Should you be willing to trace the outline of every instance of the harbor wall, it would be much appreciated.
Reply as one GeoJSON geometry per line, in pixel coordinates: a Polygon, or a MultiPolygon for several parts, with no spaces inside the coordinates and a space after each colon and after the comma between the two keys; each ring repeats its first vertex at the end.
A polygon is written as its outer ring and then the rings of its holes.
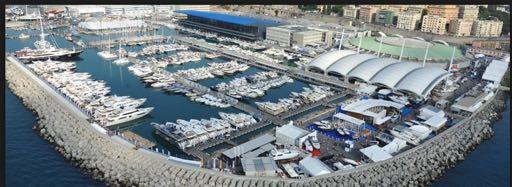
{"type": "Polygon", "coordinates": [[[22,100],[23,104],[38,116],[38,123],[34,128],[43,138],[50,142],[56,151],[93,178],[113,186],[209,186],[335,186],[339,185],[348,186],[423,186],[440,176],[444,170],[455,165],[457,161],[463,160],[465,155],[483,140],[491,137],[493,133],[490,124],[499,118],[499,113],[504,107],[503,94],[499,93],[487,103],[473,116],[464,120],[435,137],[420,145],[385,161],[368,164],[355,169],[300,180],[262,177],[248,177],[229,174],[206,169],[200,169],[167,160],[162,156],[152,152],[135,150],[129,143],[116,141],[111,137],[95,130],[86,119],[82,118],[57,99],[58,95],[38,84],[32,75],[14,62],[7,60],[5,64],[7,86],[22,100]]]}

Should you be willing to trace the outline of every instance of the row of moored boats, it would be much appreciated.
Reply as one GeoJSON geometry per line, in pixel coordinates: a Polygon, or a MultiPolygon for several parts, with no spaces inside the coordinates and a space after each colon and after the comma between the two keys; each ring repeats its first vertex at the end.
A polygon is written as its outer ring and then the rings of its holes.
{"type": "Polygon", "coordinates": [[[213,89],[223,92],[232,97],[236,98],[240,98],[245,97],[254,98],[263,96],[268,89],[278,87],[286,83],[292,83],[293,79],[285,75],[279,75],[278,73],[271,71],[266,72],[259,72],[253,75],[237,78],[234,79],[227,83],[222,82],[213,87],[213,89]]]}
{"type": "Polygon", "coordinates": [[[91,74],[85,73],[78,73],[72,71],[75,67],[74,63],[70,63],[48,60],[50,61],[35,61],[28,65],[32,70],[45,79],[67,98],[92,117],[97,122],[101,125],[106,127],[123,123],[140,118],[150,113],[154,107],[142,108],[138,108],[144,103],[146,98],[136,99],[125,96],[116,96],[109,95],[110,89],[104,81],[91,80],[91,74]]]}
{"type": "Polygon", "coordinates": [[[289,98],[281,98],[277,103],[271,102],[255,102],[255,103],[259,109],[267,112],[273,115],[277,115],[286,111],[293,110],[305,105],[317,102],[323,99],[334,95],[335,94],[330,88],[326,86],[310,85],[311,88],[303,87],[304,91],[300,93],[292,92],[289,98]]]}
{"type": "Polygon", "coordinates": [[[197,119],[186,120],[178,119],[175,123],[171,122],[167,122],[163,124],[153,123],[151,124],[159,133],[164,135],[173,139],[176,144],[182,149],[195,146],[198,144],[207,142],[212,139],[224,137],[229,137],[232,132],[236,131],[236,129],[242,128],[256,124],[258,121],[248,114],[240,113],[237,114],[233,113],[228,113],[218,112],[221,119],[215,118],[196,120],[197,119]]]}

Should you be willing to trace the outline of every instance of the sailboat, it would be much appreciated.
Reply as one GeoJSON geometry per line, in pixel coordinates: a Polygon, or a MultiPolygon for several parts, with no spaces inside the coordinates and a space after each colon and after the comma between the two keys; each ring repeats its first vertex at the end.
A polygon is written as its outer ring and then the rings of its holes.
{"type": "MultiPolygon", "coordinates": [[[[44,30],[42,21],[42,17],[39,12],[40,27],[41,31],[40,40],[34,42],[34,49],[27,47],[15,52],[15,56],[19,59],[23,61],[46,60],[44,59],[61,60],[65,60],[74,58],[78,56],[83,52],[83,50],[71,49],[60,48],[51,44],[51,43],[45,40],[45,36],[49,34],[44,34],[44,30]]],[[[53,40],[56,46],[58,44],[53,40]]],[[[51,34],[50,37],[54,37],[51,34]]]]}
{"type": "MultiPolygon", "coordinates": [[[[116,54],[111,52],[110,49],[110,34],[108,40],[108,45],[106,46],[107,50],[104,50],[97,53],[97,54],[105,60],[112,60],[118,57],[117,56],[116,54]]],[[[100,23],[101,25],[101,22],[100,23]]]]}
{"type": "Polygon", "coordinates": [[[121,47],[121,42],[119,42],[119,47],[118,51],[119,55],[118,54],[119,58],[113,62],[116,64],[120,64],[118,65],[127,64],[131,61],[127,60],[129,59],[127,58],[122,55],[123,51],[121,47]]]}

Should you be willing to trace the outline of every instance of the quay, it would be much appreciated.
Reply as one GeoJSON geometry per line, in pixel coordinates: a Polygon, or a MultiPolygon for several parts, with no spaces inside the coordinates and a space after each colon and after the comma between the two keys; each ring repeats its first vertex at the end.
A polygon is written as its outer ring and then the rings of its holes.
{"type": "MultiPolygon", "coordinates": [[[[110,45],[116,45],[120,43],[129,45],[139,43],[143,43],[147,44],[151,43],[164,42],[167,38],[167,37],[159,35],[155,35],[157,36],[148,36],[134,37],[130,37],[124,38],[121,40],[111,40],[110,43],[110,45]]],[[[93,41],[88,43],[87,46],[92,47],[99,47],[108,45],[108,42],[110,41],[104,40],[100,40],[102,41],[93,41]]]]}
{"type": "Polygon", "coordinates": [[[137,147],[141,147],[146,149],[150,149],[155,146],[156,146],[156,143],[150,141],[136,134],[129,130],[122,132],[121,135],[124,138],[130,141],[134,142],[134,143],[137,147]]]}

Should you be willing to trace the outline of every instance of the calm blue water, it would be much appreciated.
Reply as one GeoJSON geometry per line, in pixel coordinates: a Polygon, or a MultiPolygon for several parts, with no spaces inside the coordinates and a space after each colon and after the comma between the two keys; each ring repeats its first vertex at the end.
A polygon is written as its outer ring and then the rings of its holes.
{"type": "Polygon", "coordinates": [[[17,97],[7,88],[5,88],[5,104],[6,118],[5,131],[6,151],[5,156],[6,162],[6,182],[7,186],[65,186],[73,185],[78,186],[105,186],[98,182],[94,181],[88,176],[83,175],[80,170],[69,163],[56,151],[54,150],[48,142],[40,137],[32,128],[36,123],[35,117],[32,112],[25,108],[17,97]]]}
{"type": "MultiPolygon", "coordinates": [[[[47,186],[59,184],[63,185],[82,186],[100,185],[88,177],[80,174],[79,170],[68,163],[41,138],[30,129],[36,121],[33,115],[22,106],[19,100],[6,88],[6,135],[7,151],[6,155],[7,183],[10,186],[40,185],[47,186]]],[[[118,66],[103,60],[97,55],[98,49],[86,49],[76,63],[78,72],[89,72],[94,79],[106,81],[107,85],[111,87],[112,94],[123,95],[128,95],[135,98],[147,98],[145,106],[155,108],[149,116],[120,128],[132,130],[136,133],[152,141],[156,141],[159,147],[171,151],[172,155],[185,158],[190,158],[176,148],[154,134],[154,130],[150,127],[149,122],[159,122],[174,121],[178,119],[196,119],[218,117],[217,113],[221,111],[230,112],[241,112],[233,108],[223,109],[212,107],[189,101],[185,96],[167,94],[161,91],[147,87],[144,83],[140,82],[137,77],[129,72],[126,66],[118,66]]],[[[441,181],[435,184],[448,186],[478,183],[469,181],[465,176],[479,175],[470,179],[480,180],[485,185],[498,185],[509,184],[508,177],[509,159],[509,127],[508,108],[503,121],[493,127],[497,130],[494,138],[482,144],[462,163],[455,168],[447,172],[441,181]],[[484,171],[491,171],[481,174],[482,169],[476,169],[470,173],[468,168],[476,168],[476,165],[482,166],[484,171]],[[494,166],[502,166],[507,165],[503,170],[496,170],[494,166]],[[474,164],[481,160],[485,160],[485,164],[474,164]],[[472,157],[476,157],[473,161],[468,162],[472,157]],[[465,171],[462,176],[460,171],[465,171]],[[459,167],[467,167],[458,170],[459,167]]],[[[247,101],[252,105],[257,101],[271,101],[276,102],[278,98],[288,97],[291,91],[300,92],[306,83],[296,80],[291,84],[286,84],[281,87],[268,90],[264,97],[247,101]]],[[[247,71],[230,76],[210,79],[199,81],[199,83],[209,87],[218,83],[231,80],[236,77],[250,75],[263,70],[252,67],[247,71]]],[[[6,51],[11,52],[18,50],[26,46],[33,46],[36,37],[25,40],[14,39],[6,41],[6,51]]],[[[181,69],[186,69],[204,66],[210,61],[221,62],[225,60],[219,59],[210,60],[204,59],[197,62],[174,66],[170,66],[166,69],[171,72],[181,69]]],[[[70,43],[59,37],[54,38],[61,47],[71,47],[70,43]]],[[[86,41],[99,39],[99,36],[82,36],[82,40],[86,41]]],[[[20,32],[7,29],[6,33],[16,37],[20,32]]],[[[140,45],[126,49],[129,51],[141,49],[140,45]]],[[[248,137],[241,137],[235,141],[245,141],[248,137]]],[[[173,34],[173,31],[166,29],[165,34],[173,34]]]]}
{"type": "Polygon", "coordinates": [[[508,94],[506,104],[506,109],[502,114],[503,118],[492,126],[495,133],[491,139],[483,142],[472,152],[467,156],[463,162],[457,164],[456,167],[450,169],[443,175],[441,179],[435,182],[432,186],[437,187],[468,186],[510,186],[510,105],[510,97],[508,94]]]}

